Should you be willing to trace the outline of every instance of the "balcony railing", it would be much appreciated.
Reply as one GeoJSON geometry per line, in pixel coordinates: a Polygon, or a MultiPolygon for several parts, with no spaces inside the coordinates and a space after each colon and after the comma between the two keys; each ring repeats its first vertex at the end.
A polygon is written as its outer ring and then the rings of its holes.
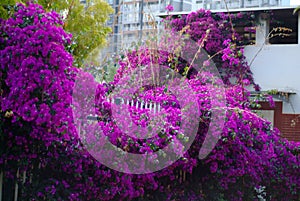
{"type": "Polygon", "coordinates": [[[227,6],[230,9],[242,8],[261,7],[272,7],[287,6],[283,4],[282,0],[234,0],[226,1],[226,5],[224,1],[225,0],[204,0],[203,3],[203,7],[207,9],[217,10],[220,9],[226,9],[227,6]]]}

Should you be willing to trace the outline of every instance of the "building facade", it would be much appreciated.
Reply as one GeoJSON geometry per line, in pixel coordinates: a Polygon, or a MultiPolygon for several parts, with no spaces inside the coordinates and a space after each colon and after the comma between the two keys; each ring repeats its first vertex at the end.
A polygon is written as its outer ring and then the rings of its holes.
{"type": "Polygon", "coordinates": [[[272,10],[273,16],[276,20],[270,20],[270,16],[266,15],[261,12],[257,12],[260,17],[260,21],[257,25],[256,38],[256,44],[245,46],[245,54],[248,61],[251,65],[251,69],[256,83],[260,85],[262,91],[267,91],[272,94],[276,102],[276,108],[263,107],[268,113],[269,118],[285,137],[292,140],[300,141],[300,67],[299,59],[298,58],[300,54],[300,33],[300,18],[298,13],[294,14],[293,13],[294,8],[282,8],[284,7],[272,10]],[[273,37],[268,34],[277,27],[286,27],[292,30],[289,36],[285,37],[273,37]],[[279,23],[274,23],[276,21],[279,23]]]}
{"type": "Polygon", "coordinates": [[[193,0],[108,0],[107,2],[113,7],[114,13],[110,17],[108,24],[112,28],[112,32],[108,39],[109,41],[109,45],[106,50],[111,53],[116,53],[134,45],[135,44],[141,41],[149,36],[149,34],[157,34],[161,19],[157,15],[166,11],[165,9],[167,5],[172,4],[175,12],[187,12],[193,10],[194,4],[193,0]]]}
{"type": "Polygon", "coordinates": [[[226,0],[226,4],[224,0],[197,0],[195,3],[195,8],[203,8],[213,10],[218,10],[230,8],[231,9],[251,8],[264,7],[273,7],[286,6],[290,6],[290,0],[226,0]]]}

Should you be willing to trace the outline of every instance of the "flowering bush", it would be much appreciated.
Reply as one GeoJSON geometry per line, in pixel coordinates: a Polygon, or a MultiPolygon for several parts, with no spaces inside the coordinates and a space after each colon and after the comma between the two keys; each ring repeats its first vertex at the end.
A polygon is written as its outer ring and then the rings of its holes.
{"type": "MultiPolygon", "coordinates": [[[[206,92],[212,89],[207,86],[207,79],[210,79],[210,75],[202,71],[201,73],[195,74],[188,81],[190,85],[197,94],[198,104],[202,106],[200,109],[201,113],[199,126],[197,135],[192,147],[184,156],[184,165],[180,160],[167,169],[175,168],[174,170],[179,169],[189,173],[185,182],[181,182],[168,183],[168,189],[165,189],[169,199],[190,200],[258,200],[259,195],[268,199],[279,200],[296,200],[299,196],[299,189],[296,184],[299,183],[299,143],[290,142],[280,138],[278,129],[272,129],[270,123],[251,112],[249,100],[249,92],[245,91],[242,85],[226,86],[226,121],[222,131],[222,135],[215,148],[205,160],[198,160],[197,157],[207,133],[208,126],[210,122],[209,118],[206,118],[206,112],[210,110],[212,101],[206,92]],[[287,196],[284,199],[278,192],[285,192],[287,196]],[[279,150],[284,151],[284,153],[279,154],[279,150]],[[265,191],[259,191],[263,186],[265,191]]],[[[130,72],[130,68],[136,68],[147,64],[152,54],[146,54],[149,50],[141,49],[137,52],[132,52],[127,54],[126,61],[121,63],[115,82],[130,72]]],[[[166,63],[163,56],[165,52],[161,52],[160,57],[162,64],[166,63]]],[[[169,173],[168,177],[172,181],[176,176],[169,173]]],[[[159,173],[162,173],[168,170],[163,170],[159,173]]],[[[160,184],[166,186],[164,182],[160,184]]]]}
{"type": "MultiPolygon", "coordinates": [[[[211,17],[209,12],[200,10],[198,14],[193,13],[182,18],[193,24],[203,23],[203,26],[191,26],[186,31],[209,52],[217,52],[223,49],[221,59],[225,64],[218,68],[224,69],[223,79],[227,85],[225,91],[226,104],[218,106],[226,110],[225,125],[221,128],[221,136],[216,146],[205,159],[198,159],[199,152],[212,122],[212,107],[215,101],[208,92],[212,90],[218,91],[219,80],[209,85],[208,80],[215,78],[209,71],[197,71],[194,63],[188,69],[186,63],[178,54],[170,54],[162,49],[154,54],[150,48],[144,47],[129,53],[119,62],[120,67],[113,82],[107,85],[100,85],[94,82],[91,75],[72,67],[72,57],[66,50],[71,38],[61,27],[62,23],[59,16],[54,12],[46,12],[39,6],[33,3],[26,6],[19,4],[15,15],[7,20],[0,20],[0,84],[1,88],[0,107],[0,154],[0,170],[4,172],[5,184],[10,180],[17,181],[20,187],[20,200],[212,200],[258,200],[257,195],[265,196],[270,200],[299,200],[299,153],[300,145],[280,139],[278,130],[271,128],[270,123],[252,113],[249,107],[248,93],[242,85],[249,79],[252,83],[251,72],[243,60],[242,49],[233,49],[234,45],[230,34],[224,35],[220,30],[230,30],[225,22],[222,27],[220,23],[211,17]],[[193,90],[195,96],[186,96],[186,87],[166,86],[163,82],[158,85],[144,85],[130,98],[134,101],[140,100],[159,103],[165,116],[162,126],[153,138],[137,139],[129,132],[126,136],[112,115],[114,105],[108,99],[116,88],[124,82],[130,81],[130,73],[143,67],[150,70],[153,59],[166,69],[171,69],[188,78],[182,82],[193,90]],[[92,153],[88,151],[89,147],[83,146],[85,142],[93,148],[105,147],[104,138],[126,152],[137,153],[153,152],[153,158],[148,162],[156,164],[155,158],[167,157],[171,153],[177,154],[179,159],[162,170],[146,174],[126,174],[108,168],[92,157],[92,153]],[[195,140],[189,139],[180,127],[183,121],[180,98],[187,102],[196,100],[198,119],[195,140]],[[97,114],[100,118],[98,122],[92,123],[85,119],[90,112],[97,114]],[[230,83],[230,77],[239,78],[241,71],[244,75],[237,85],[230,83]],[[187,141],[192,145],[184,155],[179,154],[187,141]],[[95,98],[86,97],[81,92],[96,91],[95,98]],[[174,145],[164,152],[154,152],[170,144],[174,145]],[[78,123],[83,123],[82,132],[78,132],[78,123]],[[97,105],[91,109],[85,106],[90,103],[97,105]],[[220,25],[210,27],[209,23],[220,25]],[[102,131],[104,135],[99,135],[98,130],[102,131]],[[198,15],[208,18],[203,20],[198,15]],[[284,196],[278,194],[284,191],[284,196]],[[74,100],[74,93],[78,99],[74,100]],[[87,138],[80,141],[83,136],[87,138]],[[75,110],[74,116],[71,109],[75,110]]],[[[129,104],[128,109],[130,117],[139,126],[149,125],[150,110],[146,108],[137,109],[129,104]]],[[[122,163],[122,168],[128,172],[140,171],[137,166],[132,166],[133,161],[128,160],[122,163]]],[[[173,20],[174,31],[182,30],[186,21],[173,20]]],[[[204,66],[210,66],[210,59],[204,58],[204,66]]],[[[183,49],[188,55],[196,49],[183,49]]],[[[132,93],[119,93],[125,96],[132,93]]],[[[107,155],[112,158],[117,156],[107,155]]],[[[175,50],[177,45],[173,43],[175,50]]]]}
{"type": "Polygon", "coordinates": [[[250,23],[254,21],[254,16],[251,12],[234,14],[220,13],[213,14],[208,10],[201,9],[187,15],[183,15],[175,19],[169,18],[166,20],[170,21],[171,27],[174,31],[181,31],[191,36],[193,40],[198,42],[207,52],[211,58],[210,58],[216,65],[223,79],[225,84],[241,84],[245,79],[257,89],[260,87],[254,83],[250,67],[245,60],[243,43],[240,41],[245,41],[245,38],[236,32],[233,26],[239,22],[243,21],[250,23]]]}

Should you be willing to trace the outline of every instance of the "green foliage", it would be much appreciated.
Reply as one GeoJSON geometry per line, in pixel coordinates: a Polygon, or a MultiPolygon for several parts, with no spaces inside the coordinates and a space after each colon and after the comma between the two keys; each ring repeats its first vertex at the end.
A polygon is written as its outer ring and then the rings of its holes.
{"type": "Polygon", "coordinates": [[[6,19],[10,17],[13,12],[13,8],[14,6],[17,2],[21,2],[22,1],[14,0],[1,0],[0,3],[0,18],[2,19],[6,19]]]}
{"type": "Polygon", "coordinates": [[[96,81],[101,83],[104,81],[107,83],[112,82],[114,79],[114,75],[116,74],[118,67],[118,65],[116,65],[117,60],[106,58],[104,58],[101,64],[101,66],[97,65],[88,65],[88,67],[86,67],[86,70],[91,73],[94,77],[96,81]]]}
{"type": "Polygon", "coordinates": [[[300,10],[300,6],[299,6],[295,8],[293,12],[293,14],[295,14],[300,10]]]}
{"type": "Polygon", "coordinates": [[[113,11],[111,7],[105,1],[101,0],[87,0],[85,5],[81,4],[79,0],[64,1],[58,0],[38,0],[38,3],[43,6],[47,10],[54,10],[59,13],[64,17],[65,24],[64,25],[64,29],[69,32],[73,34],[73,42],[74,46],[71,50],[75,60],[75,65],[80,66],[89,55],[91,53],[96,56],[99,48],[104,46],[106,42],[106,36],[111,30],[110,28],[105,26],[106,21],[109,15],[113,11]]]}

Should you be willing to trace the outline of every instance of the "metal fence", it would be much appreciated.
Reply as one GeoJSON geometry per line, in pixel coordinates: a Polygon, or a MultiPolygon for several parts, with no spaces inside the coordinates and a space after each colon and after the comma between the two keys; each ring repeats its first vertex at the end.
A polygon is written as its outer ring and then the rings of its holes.
{"type": "MultiPolygon", "coordinates": [[[[2,170],[0,173],[0,201],[16,201],[20,200],[19,197],[19,186],[18,182],[21,182],[23,185],[26,181],[27,177],[27,172],[25,171],[21,173],[20,172],[18,168],[16,175],[16,179],[15,181],[11,179],[5,180],[4,177],[4,173],[2,170]]],[[[29,179],[31,180],[30,177],[29,179]]]]}

